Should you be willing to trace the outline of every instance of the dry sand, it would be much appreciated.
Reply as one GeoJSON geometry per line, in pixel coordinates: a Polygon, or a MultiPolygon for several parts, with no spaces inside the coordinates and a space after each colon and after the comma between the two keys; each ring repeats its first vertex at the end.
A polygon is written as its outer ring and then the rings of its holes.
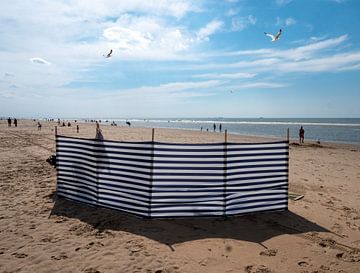
{"type": "MultiPolygon", "coordinates": [[[[0,123],[0,272],[158,272],[252,272],[266,273],[271,272],[340,272],[360,272],[360,145],[321,144],[290,145],[290,191],[305,194],[303,199],[289,202],[289,212],[269,213],[222,219],[145,220],[111,210],[91,207],[57,198],[55,193],[56,171],[44,160],[54,152],[54,123],[43,122],[42,130],[38,132],[35,121],[20,121],[17,128],[8,128],[5,120],[0,123]]],[[[218,133],[157,129],[155,135],[156,141],[185,142],[223,142],[224,135],[218,133]]],[[[151,139],[151,129],[102,126],[104,136],[108,139],[141,141],[151,139]]],[[[59,134],[83,137],[95,137],[95,125],[80,124],[80,134],[76,133],[76,127],[59,128],[59,134]]],[[[258,141],[263,139],[230,135],[228,140],[241,142],[258,141]]]]}

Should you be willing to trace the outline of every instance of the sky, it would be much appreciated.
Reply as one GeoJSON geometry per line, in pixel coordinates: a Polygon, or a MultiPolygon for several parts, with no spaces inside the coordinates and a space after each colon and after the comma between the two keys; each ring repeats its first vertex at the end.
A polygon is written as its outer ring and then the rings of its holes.
{"type": "Polygon", "coordinates": [[[294,118],[299,117],[360,118],[360,0],[146,0],[91,0],[30,0],[1,1],[0,18],[0,117],[102,118],[233,117],[265,117],[294,118]],[[282,33],[278,42],[271,42],[264,32],[275,34],[281,29],[282,33]],[[109,58],[103,57],[112,49],[114,54],[109,58]]]}

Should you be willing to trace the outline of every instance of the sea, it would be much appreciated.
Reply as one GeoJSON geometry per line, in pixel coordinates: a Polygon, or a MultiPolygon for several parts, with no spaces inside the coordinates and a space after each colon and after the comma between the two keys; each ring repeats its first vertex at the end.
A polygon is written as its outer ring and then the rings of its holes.
{"type": "Polygon", "coordinates": [[[228,133],[251,136],[256,136],[273,137],[286,139],[288,127],[290,134],[290,138],[298,139],[298,133],[301,126],[303,126],[305,133],[305,141],[309,140],[313,141],[343,143],[360,144],[360,118],[164,118],[148,119],[144,118],[116,119],[110,119],[102,118],[102,124],[106,121],[109,123],[114,122],[118,125],[125,126],[127,121],[130,122],[132,127],[169,128],[178,129],[199,130],[214,132],[213,126],[216,125],[216,131],[219,132],[220,123],[223,131],[227,129],[228,133]]]}

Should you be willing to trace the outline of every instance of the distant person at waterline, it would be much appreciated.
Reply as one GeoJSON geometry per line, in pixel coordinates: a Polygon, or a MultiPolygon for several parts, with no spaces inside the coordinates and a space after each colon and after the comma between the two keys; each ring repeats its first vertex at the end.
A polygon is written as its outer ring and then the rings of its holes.
{"type": "Polygon", "coordinates": [[[12,127],[11,126],[12,121],[10,117],[8,119],[8,127],[12,127]]]}
{"type": "Polygon", "coordinates": [[[223,131],[222,130],[222,124],[220,122],[219,128],[219,132],[223,131]]]}
{"type": "Polygon", "coordinates": [[[302,125],[299,131],[299,143],[304,143],[304,137],[305,129],[304,131],[303,127],[302,125]]]}
{"type": "Polygon", "coordinates": [[[214,122],[213,127],[215,133],[216,130],[216,124],[214,122]]]}
{"type": "Polygon", "coordinates": [[[17,120],[18,119],[14,118],[14,126],[17,127],[17,120]]]}

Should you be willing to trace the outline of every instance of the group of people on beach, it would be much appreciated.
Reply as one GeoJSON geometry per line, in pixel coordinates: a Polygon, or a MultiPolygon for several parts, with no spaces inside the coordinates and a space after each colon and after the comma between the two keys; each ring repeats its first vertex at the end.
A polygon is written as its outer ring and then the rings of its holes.
{"type": "MultiPolygon", "coordinates": [[[[219,127],[219,132],[222,132],[222,125],[220,122],[218,129],[219,127]]],[[[213,125],[213,131],[216,132],[216,129],[217,127],[215,123],[213,125]]],[[[203,127],[201,126],[200,130],[203,131],[203,127]]],[[[208,127],[206,130],[207,131],[209,131],[208,127]]]]}
{"type": "MultiPolygon", "coordinates": [[[[9,117],[7,121],[8,121],[8,127],[11,127],[12,123],[12,119],[9,117]]],[[[15,117],[13,121],[15,127],[17,127],[17,120],[15,117]]]]}

